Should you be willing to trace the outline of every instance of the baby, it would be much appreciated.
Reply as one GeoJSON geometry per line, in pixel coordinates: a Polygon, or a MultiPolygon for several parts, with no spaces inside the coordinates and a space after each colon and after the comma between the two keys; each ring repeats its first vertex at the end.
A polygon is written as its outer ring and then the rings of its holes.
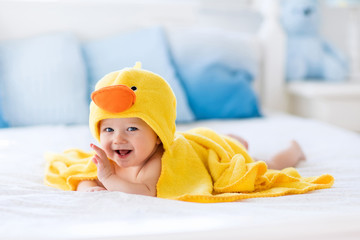
{"type": "Polygon", "coordinates": [[[97,165],[98,179],[90,181],[89,180],[80,182],[77,188],[78,191],[97,191],[106,190],[115,191],[152,196],[156,196],[156,186],[161,170],[161,158],[164,151],[160,139],[156,134],[144,121],[139,118],[114,118],[101,120],[99,127],[100,129],[100,140],[101,148],[93,144],[90,144],[96,153],[92,160],[97,165]]]}
{"type": "MultiPolygon", "coordinates": [[[[89,191],[89,192],[106,190],[115,191],[152,196],[156,196],[156,185],[160,176],[161,170],[161,158],[164,151],[160,139],[152,129],[144,121],[139,118],[115,118],[101,120],[99,127],[100,129],[100,140],[101,148],[93,144],[90,145],[96,153],[92,160],[97,165],[98,179],[90,181],[86,180],[79,183],[76,191],[89,191]]],[[[281,169],[294,166],[300,161],[305,159],[305,155],[296,141],[292,141],[289,147],[278,153],[267,161],[269,168],[276,169],[281,169]]],[[[235,135],[229,134],[229,136],[237,140],[248,149],[248,143],[242,138],[235,135]]]]}
{"type": "Polygon", "coordinates": [[[178,200],[197,202],[224,202],[256,197],[273,197],[287,194],[304,193],[308,191],[332,186],[333,179],[329,174],[318,177],[302,178],[292,166],[305,159],[303,151],[296,141],[292,141],[290,146],[269,159],[266,163],[262,161],[256,161],[247,153],[248,143],[243,139],[235,135],[220,135],[208,128],[197,128],[182,132],[177,132],[175,123],[176,115],[176,101],[174,93],[166,81],[154,73],[142,69],[137,65],[133,68],[127,68],[120,71],[110,73],[98,82],[91,97],[89,124],[91,132],[101,145],[90,144],[94,152],[89,153],[76,149],[67,150],[62,154],[50,154],[46,156],[48,163],[44,181],[47,185],[66,190],[86,191],[91,192],[108,190],[178,200]]]}

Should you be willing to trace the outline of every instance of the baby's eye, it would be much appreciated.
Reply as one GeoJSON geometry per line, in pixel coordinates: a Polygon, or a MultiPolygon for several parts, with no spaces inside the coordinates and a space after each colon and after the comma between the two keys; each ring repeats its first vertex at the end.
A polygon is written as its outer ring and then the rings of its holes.
{"type": "Polygon", "coordinates": [[[113,132],[114,130],[114,129],[107,127],[109,128],[105,128],[104,131],[107,132],[113,132]]]}
{"type": "Polygon", "coordinates": [[[135,127],[134,127],[130,127],[126,130],[131,131],[135,131],[139,129],[135,127]]]}

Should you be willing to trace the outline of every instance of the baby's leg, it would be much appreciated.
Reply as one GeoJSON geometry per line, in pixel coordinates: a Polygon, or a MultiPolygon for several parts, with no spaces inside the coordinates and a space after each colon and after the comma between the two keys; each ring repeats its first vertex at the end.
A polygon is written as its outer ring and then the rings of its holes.
{"type": "Polygon", "coordinates": [[[297,163],[302,160],[306,160],[306,158],[299,144],[295,141],[291,141],[290,146],[282,151],[278,153],[267,161],[266,162],[269,168],[269,169],[273,169],[280,170],[284,168],[297,166],[296,165],[297,163]]]}
{"type": "Polygon", "coordinates": [[[237,140],[248,150],[248,146],[249,146],[248,142],[243,138],[239,136],[232,134],[228,134],[226,135],[237,140]]]}

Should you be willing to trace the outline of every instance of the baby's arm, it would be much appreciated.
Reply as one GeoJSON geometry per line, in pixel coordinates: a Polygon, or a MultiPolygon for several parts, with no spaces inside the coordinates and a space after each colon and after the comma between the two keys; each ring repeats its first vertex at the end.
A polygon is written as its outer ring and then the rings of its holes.
{"type": "Polygon", "coordinates": [[[104,187],[100,186],[96,180],[84,180],[79,183],[77,187],[77,191],[92,192],[98,191],[102,191],[107,190],[104,187]]]}
{"type": "Polygon", "coordinates": [[[119,191],[131,194],[136,194],[155,197],[156,195],[156,189],[155,187],[151,187],[143,183],[137,183],[129,182],[125,180],[114,174],[105,179],[101,181],[104,185],[109,191],[119,191]]]}
{"type": "Polygon", "coordinates": [[[94,163],[98,166],[98,177],[99,181],[103,184],[106,189],[110,191],[119,191],[132,194],[137,194],[151,196],[156,196],[156,181],[149,181],[149,185],[142,183],[135,183],[127,181],[121,178],[115,174],[114,168],[107,157],[105,152],[99,147],[91,143],[91,147],[95,150],[96,154],[93,159],[94,163]]]}

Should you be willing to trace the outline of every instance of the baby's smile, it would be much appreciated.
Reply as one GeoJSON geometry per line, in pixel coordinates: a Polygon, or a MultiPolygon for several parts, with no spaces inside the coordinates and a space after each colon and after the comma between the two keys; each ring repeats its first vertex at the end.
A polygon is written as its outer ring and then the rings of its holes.
{"type": "Polygon", "coordinates": [[[125,157],[131,153],[133,151],[131,150],[115,150],[115,151],[121,158],[125,157]]]}

